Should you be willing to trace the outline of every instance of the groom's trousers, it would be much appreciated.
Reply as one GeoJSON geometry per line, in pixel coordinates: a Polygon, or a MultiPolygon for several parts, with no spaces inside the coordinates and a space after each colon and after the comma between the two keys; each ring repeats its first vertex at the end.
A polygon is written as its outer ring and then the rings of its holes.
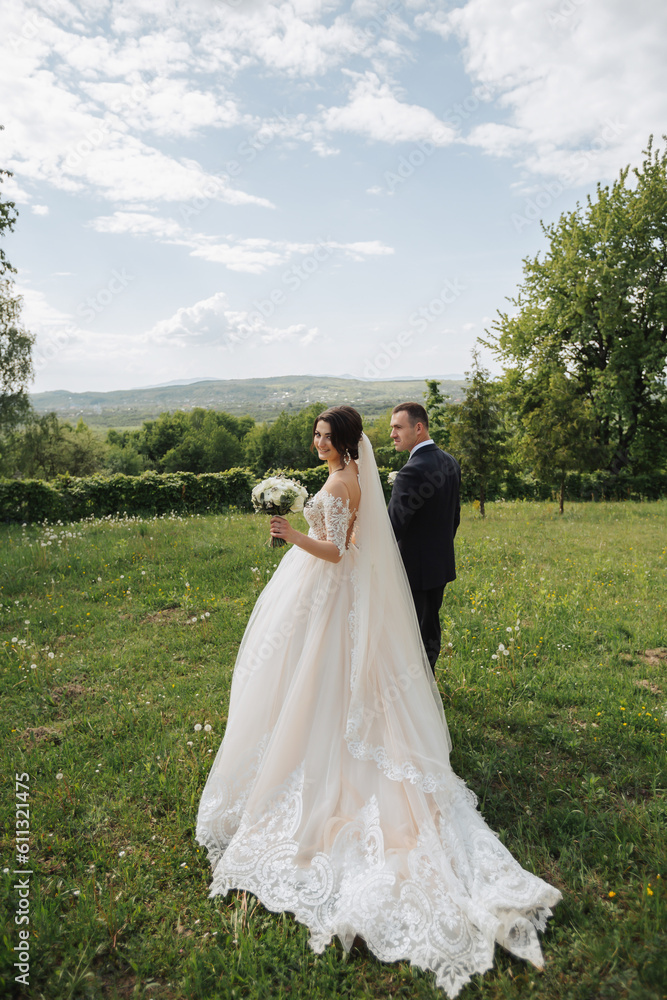
{"type": "Polygon", "coordinates": [[[435,666],[441,647],[441,629],[439,613],[443,598],[445,585],[427,590],[412,590],[413,597],[422,638],[430,665],[435,675],[435,666]]]}

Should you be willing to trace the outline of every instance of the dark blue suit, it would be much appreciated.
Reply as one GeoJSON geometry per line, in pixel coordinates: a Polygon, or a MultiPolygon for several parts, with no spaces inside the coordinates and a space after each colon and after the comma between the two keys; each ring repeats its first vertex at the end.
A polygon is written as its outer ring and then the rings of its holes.
{"type": "Polygon", "coordinates": [[[456,578],[454,547],[454,539],[460,520],[460,466],[454,458],[432,443],[419,448],[399,472],[394,483],[388,510],[414,598],[422,636],[429,660],[434,670],[441,643],[439,612],[445,585],[456,578]]]}

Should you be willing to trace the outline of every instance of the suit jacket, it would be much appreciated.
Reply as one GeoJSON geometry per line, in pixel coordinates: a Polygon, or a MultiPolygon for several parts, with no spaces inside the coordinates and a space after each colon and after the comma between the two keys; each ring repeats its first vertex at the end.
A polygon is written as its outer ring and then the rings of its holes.
{"type": "Polygon", "coordinates": [[[420,447],[399,472],[394,482],[388,511],[412,590],[426,590],[442,586],[456,578],[454,548],[454,539],[460,520],[460,467],[456,459],[433,444],[420,447]]]}

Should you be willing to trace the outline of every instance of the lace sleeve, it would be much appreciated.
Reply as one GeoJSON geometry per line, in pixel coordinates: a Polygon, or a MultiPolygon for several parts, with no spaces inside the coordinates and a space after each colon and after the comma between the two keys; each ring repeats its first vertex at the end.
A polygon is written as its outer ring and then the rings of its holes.
{"type": "Polygon", "coordinates": [[[334,496],[324,490],[322,494],[326,540],[335,543],[342,558],[346,550],[347,535],[351,514],[349,506],[349,498],[344,501],[340,497],[334,496]]]}

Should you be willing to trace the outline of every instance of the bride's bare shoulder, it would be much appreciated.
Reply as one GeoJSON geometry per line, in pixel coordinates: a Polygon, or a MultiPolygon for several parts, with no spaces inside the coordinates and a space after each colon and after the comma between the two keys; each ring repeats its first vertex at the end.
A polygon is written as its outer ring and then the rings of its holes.
{"type": "Polygon", "coordinates": [[[345,468],[332,474],[324,485],[324,489],[334,496],[340,497],[341,500],[349,499],[352,508],[357,508],[360,497],[360,489],[359,485],[357,463],[352,459],[345,468]]]}

